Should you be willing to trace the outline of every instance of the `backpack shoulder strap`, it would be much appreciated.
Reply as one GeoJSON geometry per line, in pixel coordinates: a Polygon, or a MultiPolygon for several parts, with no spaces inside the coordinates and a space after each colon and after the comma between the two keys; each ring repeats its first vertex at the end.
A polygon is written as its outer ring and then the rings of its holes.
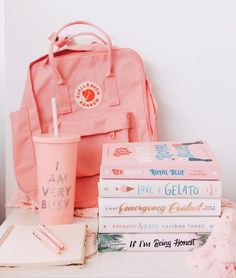
{"type": "Polygon", "coordinates": [[[42,133],[40,120],[38,110],[34,92],[33,90],[31,76],[31,67],[30,65],[28,72],[26,84],[24,93],[21,105],[22,107],[26,107],[28,114],[28,118],[31,131],[31,134],[40,134],[42,133]]]}
{"type": "Polygon", "coordinates": [[[151,141],[156,141],[158,140],[157,123],[157,111],[158,109],[156,100],[152,92],[150,83],[148,79],[146,77],[146,92],[147,96],[148,114],[150,124],[151,132],[151,141]]]}

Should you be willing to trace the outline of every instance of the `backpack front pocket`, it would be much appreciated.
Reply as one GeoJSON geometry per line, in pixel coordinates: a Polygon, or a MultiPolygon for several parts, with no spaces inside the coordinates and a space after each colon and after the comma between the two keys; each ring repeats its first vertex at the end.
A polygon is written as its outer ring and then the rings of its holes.
{"type": "Polygon", "coordinates": [[[85,120],[81,119],[78,121],[70,121],[62,120],[59,125],[59,129],[62,134],[77,134],[81,136],[81,140],[78,145],[77,173],[77,177],[81,177],[92,176],[100,173],[100,169],[102,154],[102,145],[105,143],[129,142],[129,130],[131,127],[131,113],[125,113],[118,115],[109,115],[101,117],[87,119],[85,120]]]}

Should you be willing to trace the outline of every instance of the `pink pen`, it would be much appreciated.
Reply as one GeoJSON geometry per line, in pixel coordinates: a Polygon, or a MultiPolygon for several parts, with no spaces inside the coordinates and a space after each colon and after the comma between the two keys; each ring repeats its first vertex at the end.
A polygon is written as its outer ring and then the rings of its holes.
{"type": "Polygon", "coordinates": [[[41,232],[57,245],[60,250],[64,250],[65,247],[63,243],[54,235],[47,229],[45,225],[39,225],[38,228],[41,232]]]}
{"type": "Polygon", "coordinates": [[[61,253],[61,251],[58,246],[54,243],[46,236],[39,230],[36,228],[34,229],[33,230],[33,235],[38,238],[41,242],[57,255],[61,253]]]}

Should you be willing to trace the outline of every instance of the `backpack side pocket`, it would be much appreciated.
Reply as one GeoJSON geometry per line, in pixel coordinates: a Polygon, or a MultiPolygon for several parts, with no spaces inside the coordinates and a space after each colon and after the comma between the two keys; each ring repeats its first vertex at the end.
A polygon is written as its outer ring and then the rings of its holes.
{"type": "Polygon", "coordinates": [[[10,114],[12,133],[13,155],[15,173],[17,182],[20,189],[26,193],[30,193],[31,196],[34,196],[36,192],[36,169],[32,136],[30,128],[27,110],[24,106],[21,109],[17,111],[10,114]]]}

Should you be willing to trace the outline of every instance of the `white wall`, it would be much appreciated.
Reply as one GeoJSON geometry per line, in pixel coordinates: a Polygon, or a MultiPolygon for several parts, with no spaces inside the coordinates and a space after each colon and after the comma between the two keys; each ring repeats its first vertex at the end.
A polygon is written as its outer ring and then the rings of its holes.
{"type": "Polygon", "coordinates": [[[5,214],[5,209],[4,205],[5,201],[5,167],[4,136],[4,129],[5,115],[4,111],[5,107],[4,102],[4,86],[5,82],[4,77],[4,63],[5,59],[4,50],[4,4],[3,0],[0,0],[0,225],[3,220],[4,220],[5,214]]]}
{"type": "MultiPolygon", "coordinates": [[[[146,70],[153,84],[153,88],[159,103],[159,128],[161,140],[184,140],[207,139],[220,160],[222,167],[222,177],[225,196],[236,200],[235,182],[236,178],[235,164],[236,150],[235,142],[236,134],[236,125],[234,121],[236,117],[236,18],[235,14],[236,2],[228,0],[223,1],[215,0],[171,0],[140,0],[99,1],[85,0],[6,0],[6,7],[7,95],[7,113],[18,108],[23,90],[28,63],[48,51],[47,36],[65,23],[76,20],[85,20],[93,22],[107,31],[112,37],[115,44],[136,49],[142,57],[145,63],[146,70]]],[[[8,191],[15,183],[12,166],[9,119],[6,124],[7,179],[8,191]]]]}

